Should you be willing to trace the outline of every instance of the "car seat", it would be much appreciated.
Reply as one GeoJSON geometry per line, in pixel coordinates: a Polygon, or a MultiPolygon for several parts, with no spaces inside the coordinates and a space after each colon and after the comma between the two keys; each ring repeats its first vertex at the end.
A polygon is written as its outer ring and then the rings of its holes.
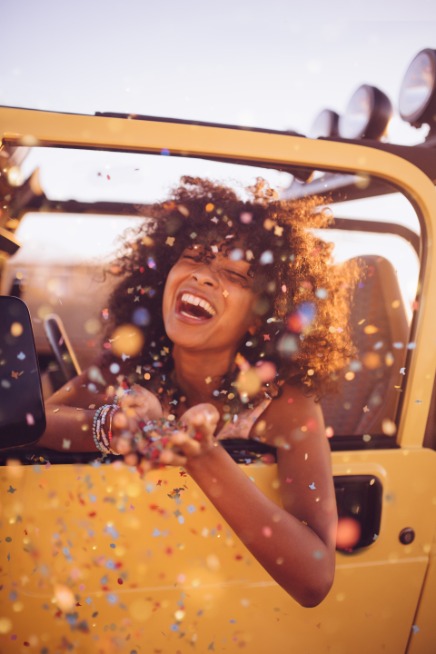
{"type": "Polygon", "coordinates": [[[352,301],[350,325],[353,342],[357,352],[347,369],[342,373],[337,394],[327,396],[321,401],[326,425],[332,428],[334,435],[343,436],[358,434],[374,435],[391,432],[400,397],[409,333],[409,327],[403,300],[395,271],[391,263],[385,257],[374,255],[365,255],[358,258],[363,267],[363,277],[356,287],[352,301]]]}

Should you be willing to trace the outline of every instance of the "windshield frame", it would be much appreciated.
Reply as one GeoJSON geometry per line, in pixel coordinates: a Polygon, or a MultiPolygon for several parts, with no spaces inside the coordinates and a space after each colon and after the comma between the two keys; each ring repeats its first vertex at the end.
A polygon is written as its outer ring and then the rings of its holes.
{"type": "Polygon", "coordinates": [[[419,305],[413,322],[411,338],[416,344],[408,362],[408,380],[402,397],[396,442],[401,447],[416,447],[422,445],[436,367],[436,348],[427,347],[434,339],[432,316],[436,315],[436,294],[430,292],[436,286],[436,242],[435,235],[436,189],[427,175],[410,162],[389,152],[358,144],[324,139],[314,140],[295,135],[158,120],[136,120],[116,117],[88,116],[5,108],[0,108],[0,135],[4,144],[15,146],[24,145],[46,145],[58,147],[79,147],[123,151],[159,153],[164,149],[172,155],[205,158],[290,170],[294,167],[355,173],[379,178],[401,190],[415,208],[421,224],[422,236],[419,305]]]}

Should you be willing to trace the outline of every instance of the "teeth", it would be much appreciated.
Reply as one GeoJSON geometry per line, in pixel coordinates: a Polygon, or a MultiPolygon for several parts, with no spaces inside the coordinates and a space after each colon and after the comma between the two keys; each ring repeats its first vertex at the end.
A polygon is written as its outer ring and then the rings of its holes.
{"type": "Polygon", "coordinates": [[[183,293],[181,300],[185,303],[193,305],[202,307],[209,315],[214,316],[216,313],[214,309],[209,302],[203,299],[188,293],[183,293]]]}

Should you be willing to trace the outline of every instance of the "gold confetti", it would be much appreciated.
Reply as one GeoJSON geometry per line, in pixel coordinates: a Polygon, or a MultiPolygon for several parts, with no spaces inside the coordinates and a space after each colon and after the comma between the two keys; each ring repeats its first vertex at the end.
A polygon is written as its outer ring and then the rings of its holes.
{"type": "Polygon", "coordinates": [[[76,602],[74,594],[68,586],[61,584],[57,584],[54,589],[54,596],[53,600],[56,604],[62,611],[67,612],[71,611],[74,607],[76,602]]]}
{"type": "Polygon", "coordinates": [[[1,617],[3,618],[0,618],[0,634],[7,634],[12,628],[12,622],[9,618],[5,617],[1,617]]]}
{"type": "Polygon", "coordinates": [[[112,339],[112,349],[116,356],[126,356],[128,357],[137,355],[141,350],[144,343],[144,337],[142,331],[134,325],[127,324],[119,327],[113,332],[112,339]]]}
{"type": "Polygon", "coordinates": [[[370,370],[373,370],[381,366],[380,355],[374,352],[368,352],[363,355],[362,360],[364,366],[370,370]]]}
{"type": "Polygon", "coordinates": [[[11,325],[10,331],[12,336],[17,337],[21,336],[23,332],[23,327],[21,323],[15,322],[11,325]]]}
{"type": "Polygon", "coordinates": [[[255,369],[249,368],[248,370],[244,370],[240,372],[237,378],[236,383],[236,387],[240,395],[244,396],[253,397],[260,391],[261,387],[261,380],[255,369]]]}
{"type": "Polygon", "coordinates": [[[382,422],[382,430],[385,435],[391,436],[395,434],[396,432],[396,426],[394,422],[392,420],[388,419],[384,419],[382,422]]]}

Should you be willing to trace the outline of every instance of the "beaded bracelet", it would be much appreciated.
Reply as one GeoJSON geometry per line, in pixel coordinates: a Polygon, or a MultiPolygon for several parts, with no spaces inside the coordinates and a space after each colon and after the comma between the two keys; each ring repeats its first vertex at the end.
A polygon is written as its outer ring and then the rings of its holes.
{"type": "Polygon", "coordinates": [[[119,408],[117,405],[111,404],[106,404],[98,408],[95,412],[93,419],[92,430],[93,440],[97,450],[98,450],[104,454],[119,454],[111,449],[112,429],[112,423],[114,415],[119,408]],[[109,415],[109,429],[107,434],[105,428],[106,420],[109,415]]]}

